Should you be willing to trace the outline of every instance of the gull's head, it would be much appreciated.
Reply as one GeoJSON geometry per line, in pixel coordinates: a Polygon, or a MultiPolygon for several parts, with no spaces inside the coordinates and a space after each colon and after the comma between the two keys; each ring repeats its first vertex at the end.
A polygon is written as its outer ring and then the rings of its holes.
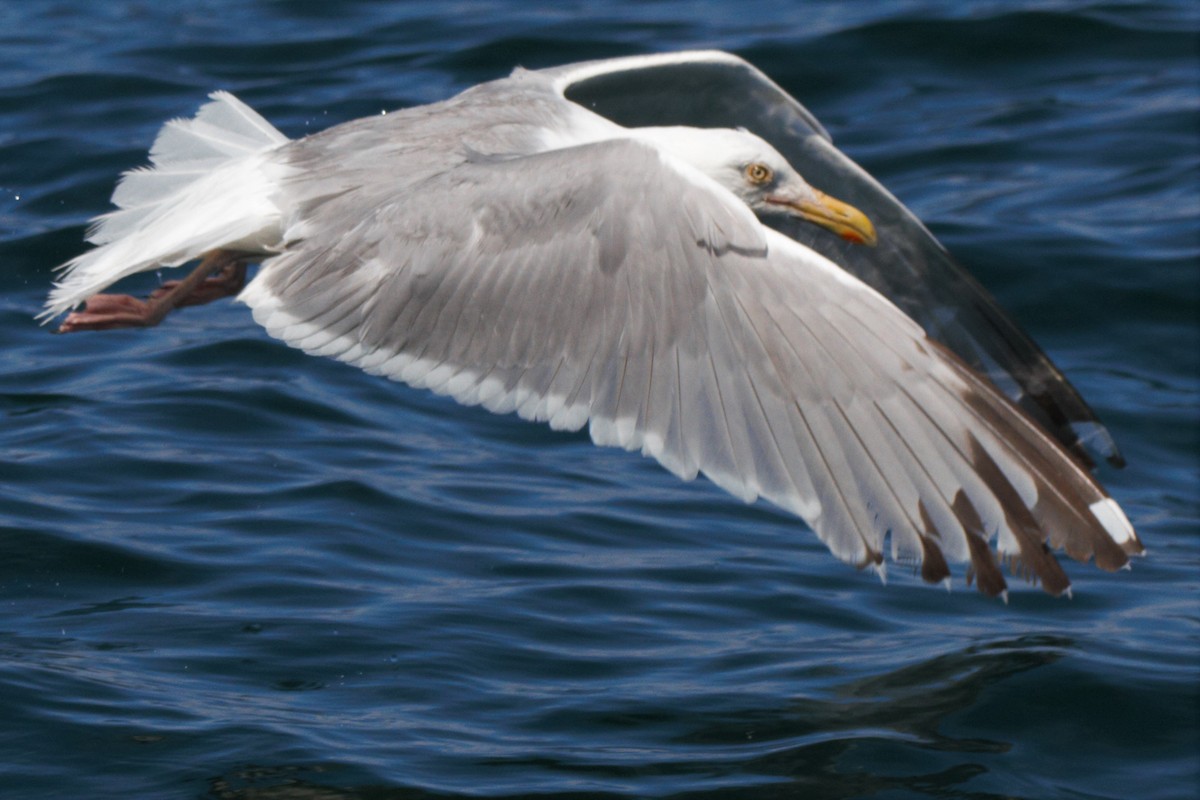
{"type": "Polygon", "coordinates": [[[669,154],[691,165],[735,195],[760,216],[783,215],[799,218],[828,229],[847,241],[875,246],[877,237],[873,224],[861,211],[810,186],[777,150],[760,137],[743,130],[676,127],[634,129],[637,137],[653,144],[669,154]]]}

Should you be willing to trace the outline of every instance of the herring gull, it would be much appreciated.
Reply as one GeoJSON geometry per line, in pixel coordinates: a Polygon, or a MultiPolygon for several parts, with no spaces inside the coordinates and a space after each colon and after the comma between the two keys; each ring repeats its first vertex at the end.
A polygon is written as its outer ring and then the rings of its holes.
{"type": "Polygon", "coordinates": [[[127,173],[112,196],[118,210],[99,218],[88,238],[98,246],[65,264],[41,317],[65,316],[61,332],[155,325],[172,309],[236,293],[270,334],[293,346],[475,405],[572,431],[587,426],[594,443],[640,450],[686,481],[701,473],[747,503],[761,497],[801,517],[840,560],[884,572],[886,553],[932,582],[950,581],[950,563],[967,563],[967,580],[989,595],[1006,594],[1003,560],[1057,596],[1070,588],[1052,548],[1113,571],[1144,550],[1126,515],[1089,472],[1092,453],[1120,465],[1120,453],[1089,407],[1038,347],[951,258],[907,209],[835,148],[816,118],[751,65],[730,53],[694,52],[613,59],[511,74],[438,103],[345,123],[292,141],[232,95],[217,91],[193,118],[167,123],[150,150],[152,166],[127,173]],[[125,276],[200,259],[185,279],[166,283],[145,300],[100,292],[125,276]],[[246,264],[261,264],[247,284],[246,264]]]}

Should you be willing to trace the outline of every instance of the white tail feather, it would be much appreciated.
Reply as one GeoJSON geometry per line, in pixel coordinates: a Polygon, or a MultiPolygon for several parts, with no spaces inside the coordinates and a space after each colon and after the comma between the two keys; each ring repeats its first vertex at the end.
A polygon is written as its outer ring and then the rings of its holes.
{"type": "Polygon", "coordinates": [[[270,152],[289,140],[252,109],[227,92],[215,92],[193,118],[170,121],[160,132],[150,152],[151,166],[125,172],[111,199],[119,209],[95,219],[87,239],[99,246],[61,266],[62,278],[55,285],[39,318],[46,322],[124,277],[161,266],[177,266],[216,248],[263,250],[278,241],[283,217],[274,192],[287,168],[268,157],[270,152]]]}

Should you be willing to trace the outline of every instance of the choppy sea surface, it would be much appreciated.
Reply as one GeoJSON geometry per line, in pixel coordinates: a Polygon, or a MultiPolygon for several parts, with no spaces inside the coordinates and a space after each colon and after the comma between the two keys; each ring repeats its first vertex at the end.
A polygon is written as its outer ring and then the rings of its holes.
{"type": "Polygon", "coordinates": [[[778,2],[451,3],[42,1],[0,3],[0,796],[7,798],[646,798],[1187,798],[1200,796],[1200,315],[1200,16],[1191,2],[778,2]],[[700,47],[732,50],[753,62],[818,115],[840,146],[905,201],[1040,342],[1109,424],[1130,465],[1099,475],[1136,523],[1150,556],[1111,575],[1071,562],[1072,601],[1021,587],[1005,606],[957,583],[952,594],[893,568],[888,586],[835,560],[801,522],[764,504],[745,506],[704,481],[684,484],[643,458],[393,384],[274,342],[234,302],[183,311],[155,330],[56,337],[34,322],[55,265],[80,252],[87,219],[105,210],[117,174],[140,164],[161,122],[194,112],[211,89],[231,89],[292,137],[363,115],[433,101],[512,70],[602,57],[700,47]]]}

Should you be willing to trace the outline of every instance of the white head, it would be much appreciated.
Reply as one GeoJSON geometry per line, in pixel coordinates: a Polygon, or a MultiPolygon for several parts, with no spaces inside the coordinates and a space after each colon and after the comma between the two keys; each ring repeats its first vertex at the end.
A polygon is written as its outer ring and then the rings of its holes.
{"type": "Polygon", "coordinates": [[[777,150],[761,138],[744,130],[677,127],[648,127],[629,130],[634,136],[689,164],[731,192],[760,216],[778,214],[802,218],[828,229],[850,241],[874,245],[877,239],[874,227],[862,212],[815,189],[806,182],[777,150]]]}

